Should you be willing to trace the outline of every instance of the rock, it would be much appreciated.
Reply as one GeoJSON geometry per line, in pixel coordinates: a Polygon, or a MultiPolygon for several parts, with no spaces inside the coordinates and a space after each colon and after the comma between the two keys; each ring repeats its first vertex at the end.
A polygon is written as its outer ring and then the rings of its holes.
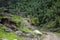
{"type": "Polygon", "coordinates": [[[13,31],[9,28],[4,29],[5,32],[8,32],[13,31]]]}
{"type": "Polygon", "coordinates": [[[38,27],[31,25],[27,28],[34,30],[38,27]]]}
{"type": "Polygon", "coordinates": [[[35,36],[29,32],[24,33],[26,34],[26,36],[33,38],[35,36]]]}
{"type": "Polygon", "coordinates": [[[15,31],[16,34],[20,36],[22,35],[22,31],[15,31]]]}
{"type": "Polygon", "coordinates": [[[47,32],[43,32],[43,34],[48,35],[48,33],[47,32]]]}
{"type": "Polygon", "coordinates": [[[43,33],[38,30],[34,30],[33,32],[39,35],[40,34],[41,35],[43,33]]]}
{"type": "Polygon", "coordinates": [[[21,21],[21,25],[26,26],[28,29],[30,25],[30,24],[26,19],[22,19],[21,21]]]}

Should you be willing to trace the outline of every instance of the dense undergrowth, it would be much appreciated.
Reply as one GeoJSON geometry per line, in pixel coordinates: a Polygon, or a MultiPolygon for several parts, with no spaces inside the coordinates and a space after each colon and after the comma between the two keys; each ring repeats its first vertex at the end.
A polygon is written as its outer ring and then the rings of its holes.
{"type": "MultiPolygon", "coordinates": [[[[42,27],[42,29],[46,28],[46,30],[53,30],[56,32],[60,32],[59,29],[60,31],[60,29],[57,28],[60,28],[60,0],[12,0],[14,1],[10,0],[6,1],[5,0],[1,0],[0,3],[1,4],[0,7],[0,13],[4,15],[5,14],[6,15],[10,14],[14,15],[18,15],[23,17],[27,17],[25,18],[30,17],[31,22],[29,22],[40,27],[37,28],[41,29],[42,27]],[[6,13],[7,13],[8,14],[6,14],[6,13]],[[56,29],[57,30],[55,30],[55,29],[56,29]]],[[[14,19],[17,17],[14,17],[14,18],[11,19],[14,20],[16,22],[18,20],[19,21],[21,20],[19,20],[18,19],[21,18],[19,17],[16,18],[19,18],[15,20],[14,19]]]]}

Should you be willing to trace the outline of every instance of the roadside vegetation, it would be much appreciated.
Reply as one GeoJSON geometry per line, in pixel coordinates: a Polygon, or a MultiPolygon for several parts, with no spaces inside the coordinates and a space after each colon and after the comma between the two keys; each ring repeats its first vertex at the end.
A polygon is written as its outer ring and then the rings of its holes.
{"type": "MultiPolygon", "coordinates": [[[[28,32],[32,34],[35,35],[35,33],[32,31],[32,29],[27,28],[27,26],[24,26],[24,24],[23,25],[21,23],[22,22],[22,19],[26,19],[29,22],[29,24],[37,27],[36,29],[40,30],[40,31],[49,31],[49,32],[56,32],[57,35],[59,35],[60,34],[60,0],[0,0],[0,20],[1,18],[6,18],[11,21],[17,25],[17,29],[21,31],[28,32]]],[[[10,33],[8,33],[5,35],[5,33],[3,31],[2,27],[0,26],[1,27],[0,29],[2,29],[0,34],[2,35],[0,37],[3,37],[3,34],[10,40],[8,36],[11,34],[11,35],[14,35],[11,37],[12,39],[15,38],[15,36],[19,39],[19,36],[15,35],[14,32],[10,32],[10,33]],[[12,38],[12,37],[14,37],[12,38]],[[7,36],[6,35],[7,35],[7,36]]],[[[6,28],[4,24],[2,26],[4,26],[4,28],[6,28]]],[[[26,22],[25,24],[29,25],[26,22]]]]}

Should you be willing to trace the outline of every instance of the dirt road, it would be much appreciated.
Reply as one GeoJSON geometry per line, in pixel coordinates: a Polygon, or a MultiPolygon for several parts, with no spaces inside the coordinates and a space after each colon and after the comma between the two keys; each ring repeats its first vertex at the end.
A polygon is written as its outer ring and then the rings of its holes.
{"type": "Polygon", "coordinates": [[[52,33],[48,32],[46,36],[45,36],[43,40],[60,40],[60,37],[59,37],[52,33]]]}

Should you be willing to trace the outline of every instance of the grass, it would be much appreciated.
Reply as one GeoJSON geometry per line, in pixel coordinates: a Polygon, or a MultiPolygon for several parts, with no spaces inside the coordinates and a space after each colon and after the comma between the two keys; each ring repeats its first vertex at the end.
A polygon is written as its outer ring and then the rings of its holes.
{"type": "MultiPolygon", "coordinates": [[[[4,32],[3,28],[4,29],[6,29],[6,26],[2,25],[0,25],[0,38],[7,38],[9,40],[14,40],[15,39],[22,40],[22,38],[16,35],[13,31],[9,32],[10,33],[4,32]]],[[[22,20],[20,19],[24,19],[22,17],[18,16],[13,16],[9,19],[12,21],[18,24],[19,28],[18,26],[19,30],[32,33],[34,35],[36,34],[31,30],[24,26],[18,23],[22,20]]],[[[2,16],[4,17],[0,17],[1,18],[9,18],[6,16],[2,16]]]]}
{"type": "Polygon", "coordinates": [[[20,26],[19,30],[27,32],[29,32],[34,35],[36,34],[31,30],[24,26],[20,26]]]}
{"type": "Polygon", "coordinates": [[[22,17],[20,16],[15,16],[15,15],[11,17],[11,20],[17,23],[21,21],[22,17]]]}
{"type": "Polygon", "coordinates": [[[9,40],[14,40],[15,39],[22,40],[22,38],[16,35],[13,31],[9,32],[5,32],[4,29],[7,28],[3,25],[0,25],[0,38],[5,38],[9,40]]]}
{"type": "MultiPolygon", "coordinates": [[[[7,28],[7,27],[3,25],[0,25],[0,38],[7,38],[9,40],[14,40],[15,39],[22,40],[22,38],[16,35],[13,31],[9,32],[8,33],[3,30],[7,28]]],[[[10,19],[10,20],[15,22],[16,23],[20,22],[21,17],[19,16],[12,16],[10,19]]],[[[0,18],[9,18],[7,16],[3,16],[1,17],[0,18]]]]}
{"type": "Polygon", "coordinates": [[[0,16],[0,18],[7,18],[16,23],[21,22],[19,21],[23,18],[20,16],[13,15],[12,17],[6,16],[0,16]]]}

